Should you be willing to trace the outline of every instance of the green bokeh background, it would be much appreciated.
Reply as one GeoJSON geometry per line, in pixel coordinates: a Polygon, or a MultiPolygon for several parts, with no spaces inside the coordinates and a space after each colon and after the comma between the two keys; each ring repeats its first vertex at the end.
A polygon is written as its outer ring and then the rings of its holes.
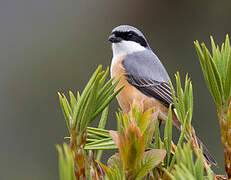
{"type": "MultiPolygon", "coordinates": [[[[105,67],[110,65],[112,54],[110,44],[106,39],[115,26],[122,24],[131,24],[142,30],[149,41],[150,46],[162,61],[173,80],[175,71],[179,71],[182,77],[188,72],[193,82],[195,102],[193,124],[199,136],[207,145],[211,152],[216,158],[220,166],[216,171],[220,173],[224,172],[223,163],[223,154],[219,134],[219,127],[215,107],[204,81],[193,43],[196,39],[209,45],[209,36],[213,35],[217,43],[221,43],[231,28],[231,1],[206,0],[202,1],[198,0],[181,1],[163,0],[146,1],[132,0],[125,1],[121,0],[114,1],[104,0],[98,1],[79,0],[0,0],[0,7],[0,139],[0,180],[39,180],[43,179],[58,180],[58,161],[55,145],[64,142],[63,138],[67,133],[63,116],[59,105],[57,92],[61,91],[66,93],[70,90],[81,90],[99,63],[105,67]]],[[[115,100],[112,107],[107,128],[114,129],[116,125],[114,111],[119,107],[115,100]]]]}

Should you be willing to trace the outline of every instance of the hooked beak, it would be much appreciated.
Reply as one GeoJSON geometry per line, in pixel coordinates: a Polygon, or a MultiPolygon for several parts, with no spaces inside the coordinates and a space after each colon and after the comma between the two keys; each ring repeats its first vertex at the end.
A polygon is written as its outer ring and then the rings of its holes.
{"type": "Polygon", "coordinates": [[[109,41],[113,43],[117,43],[122,41],[122,38],[118,37],[115,36],[115,34],[111,34],[108,39],[109,41]]]}

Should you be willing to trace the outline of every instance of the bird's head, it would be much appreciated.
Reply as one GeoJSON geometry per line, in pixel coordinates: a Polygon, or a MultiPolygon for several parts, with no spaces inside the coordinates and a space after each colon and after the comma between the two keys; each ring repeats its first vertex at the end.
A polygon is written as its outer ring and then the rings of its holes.
{"type": "Polygon", "coordinates": [[[149,45],[145,37],[141,31],[136,28],[132,26],[126,25],[120,25],[112,30],[111,34],[108,39],[112,44],[113,55],[114,57],[123,56],[136,52],[141,51],[148,49],[150,49],[149,45]]]}

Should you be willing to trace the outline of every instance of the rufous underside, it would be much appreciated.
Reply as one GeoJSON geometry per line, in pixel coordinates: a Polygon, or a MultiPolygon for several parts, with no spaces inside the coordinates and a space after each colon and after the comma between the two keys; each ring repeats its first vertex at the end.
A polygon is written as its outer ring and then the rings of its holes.
{"type": "Polygon", "coordinates": [[[154,107],[159,110],[159,117],[162,121],[167,119],[168,109],[167,107],[154,98],[146,96],[146,95],[141,92],[127,81],[126,73],[124,68],[121,62],[127,57],[123,56],[116,60],[116,61],[111,68],[112,77],[115,77],[115,79],[121,77],[121,79],[116,88],[117,89],[122,86],[124,85],[125,86],[122,90],[117,96],[117,99],[119,104],[123,111],[128,113],[129,112],[134,101],[135,100],[136,102],[143,110],[144,111],[150,108],[154,108],[154,107]]]}

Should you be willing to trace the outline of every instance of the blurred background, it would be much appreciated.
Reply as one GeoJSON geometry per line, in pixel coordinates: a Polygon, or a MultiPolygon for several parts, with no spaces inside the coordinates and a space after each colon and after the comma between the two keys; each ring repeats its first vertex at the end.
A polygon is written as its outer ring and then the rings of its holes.
{"type": "MultiPolygon", "coordinates": [[[[225,35],[230,33],[231,27],[230,19],[231,15],[231,1],[204,0],[178,1],[164,0],[146,1],[130,0],[126,1],[120,0],[113,1],[103,0],[99,1],[81,0],[0,0],[0,7],[0,139],[0,180],[38,180],[45,179],[58,180],[58,159],[55,145],[64,143],[63,137],[67,135],[67,131],[57,96],[58,91],[64,92],[81,90],[99,63],[105,67],[110,65],[112,55],[111,44],[106,40],[113,28],[121,24],[128,24],[133,25],[142,30],[149,41],[150,46],[162,61],[166,68],[172,80],[174,80],[174,73],[178,70],[183,78],[188,71],[193,82],[194,92],[194,113],[193,124],[198,134],[216,158],[220,167],[214,170],[223,174],[223,153],[221,145],[219,127],[215,107],[204,81],[193,43],[194,40],[204,41],[209,48],[209,36],[213,35],[216,42],[220,43],[224,41],[225,35]]],[[[119,107],[115,100],[111,108],[107,128],[116,129],[115,116],[115,110],[119,107]]]]}

